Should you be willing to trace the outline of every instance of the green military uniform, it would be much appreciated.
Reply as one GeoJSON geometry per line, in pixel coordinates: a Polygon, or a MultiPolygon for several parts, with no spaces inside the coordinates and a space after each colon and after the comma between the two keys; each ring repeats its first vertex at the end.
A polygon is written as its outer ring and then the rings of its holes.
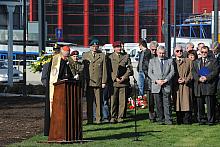
{"type": "Polygon", "coordinates": [[[100,52],[102,51],[97,51],[94,55],[92,51],[90,51],[83,54],[83,61],[84,65],[85,75],[87,86],[87,112],[88,122],[92,122],[93,120],[92,116],[93,114],[93,101],[95,101],[96,107],[96,122],[100,122],[101,120],[101,99],[102,93],[101,95],[102,88],[102,84],[106,84],[107,80],[107,79],[106,58],[104,53],[100,52]]]}
{"type": "Polygon", "coordinates": [[[79,79],[82,80],[83,78],[83,72],[84,64],[83,66],[82,62],[77,61],[73,61],[73,60],[70,56],[68,59],[70,69],[72,73],[73,77],[78,74],[79,75],[79,79]]]}
{"type": "Polygon", "coordinates": [[[133,73],[133,69],[129,55],[125,53],[123,55],[122,53],[118,55],[118,54],[114,52],[109,56],[110,60],[111,68],[111,76],[113,83],[113,90],[111,98],[111,121],[112,119],[114,120],[118,119],[119,122],[120,118],[122,120],[124,113],[126,109],[126,90],[129,85],[129,75],[130,77],[133,73]],[[121,83],[117,82],[116,79],[117,78],[121,78],[122,76],[126,79],[121,83]]]}

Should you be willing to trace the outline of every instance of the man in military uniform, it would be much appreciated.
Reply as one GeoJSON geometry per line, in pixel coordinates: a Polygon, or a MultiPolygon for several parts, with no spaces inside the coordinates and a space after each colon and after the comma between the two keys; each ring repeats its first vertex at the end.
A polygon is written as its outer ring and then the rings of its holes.
{"type": "Polygon", "coordinates": [[[113,43],[114,52],[109,56],[110,60],[111,75],[111,79],[113,83],[113,89],[111,99],[111,118],[110,122],[112,123],[119,122],[123,122],[123,116],[126,109],[125,107],[126,105],[126,90],[129,84],[129,75],[130,77],[133,73],[133,69],[131,63],[131,61],[128,54],[124,53],[121,53],[121,41],[117,41],[113,43]]]}
{"type": "Polygon", "coordinates": [[[102,53],[99,49],[99,41],[95,39],[93,40],[92,40],[90,44],[91,48],[91,51],[89,51],[83,54],[83,60],[85,73],[85,77],[87,86],[87,115],[88,123],[92,123],[93,121],[93,102],[95,102],[96,110],[96,122],[97,124],[101,123],[101,104],[102,88],[104,88],[106,84],[107,80],[107,79],[106,58],[104,53],[102,53]]]}
{"type": "Polygon", "coordinates": [[[76,80],[82,80],[83,78],[83,67],[84,67],[81,61],[80,63],[78,57],[79,53],[76,49],[75,51],[72,51],[69,58],[68,59],[70,68],[73,75],[73,78],[76,80]]]}

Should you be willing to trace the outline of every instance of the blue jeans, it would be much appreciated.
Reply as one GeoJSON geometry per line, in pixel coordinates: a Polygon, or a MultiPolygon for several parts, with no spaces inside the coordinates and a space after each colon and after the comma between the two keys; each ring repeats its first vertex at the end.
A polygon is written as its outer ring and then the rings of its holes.
{"type": "Polygon", "coordinates": [[[107,85],[103,90],[103,95],[102,99],[103,97],[102,102],[102,119],[104,120],[105,119],[109,119],[109,107],[108,103],[109,97],[109,89],[107,85]]]}
{"type": "Polygon", "coordinates": [[[138,85],[139,91],[139,95],[143,96],[144,94],[144,89],[145,79],[145,75],[143,71],[139,71],[138,76],[138,85]]]}

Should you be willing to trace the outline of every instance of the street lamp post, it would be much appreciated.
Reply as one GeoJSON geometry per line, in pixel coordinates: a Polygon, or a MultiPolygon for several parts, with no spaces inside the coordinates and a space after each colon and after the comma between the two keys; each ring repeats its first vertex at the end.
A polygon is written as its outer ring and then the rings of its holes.
{"type": "Polygon", "coordinates": [[[171,55],[171,42],[170,27],[170,0],[165,0],[165,21],[164,26],[165,24],[164,31],[165,35],[164,35],[166,50],[167,48],[168,57],[172,56],[171,55]]]}
{"type": "Polygon", "coordinates": [[[218,41],[218,0],[214,0],[214,41],[218,41]]]}
{"type": "Polygon", "coordinates": [[[15,9],[15,5],[16,6],[22,5],[21,2],[7,1],[0,1],[0,5],[3,5],[7,6],[8,16],[8,84],[9,86],[13,86],[13,14],[15,9]]]}

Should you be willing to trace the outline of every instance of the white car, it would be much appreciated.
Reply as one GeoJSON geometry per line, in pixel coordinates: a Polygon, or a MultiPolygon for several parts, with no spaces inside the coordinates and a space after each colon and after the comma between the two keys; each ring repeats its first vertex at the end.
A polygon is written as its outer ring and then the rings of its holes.
{"type": "MultiPolygon", "coordinates": [[[[1,62],[0,60],[0,82],[4,83],[8,82],[8,65],[6,61],[2,60],[1,62]]],[[[21,82],[23,80],[23,76],[22,72],[14,68],[13,69],[13,82],[21,82]]]]}

